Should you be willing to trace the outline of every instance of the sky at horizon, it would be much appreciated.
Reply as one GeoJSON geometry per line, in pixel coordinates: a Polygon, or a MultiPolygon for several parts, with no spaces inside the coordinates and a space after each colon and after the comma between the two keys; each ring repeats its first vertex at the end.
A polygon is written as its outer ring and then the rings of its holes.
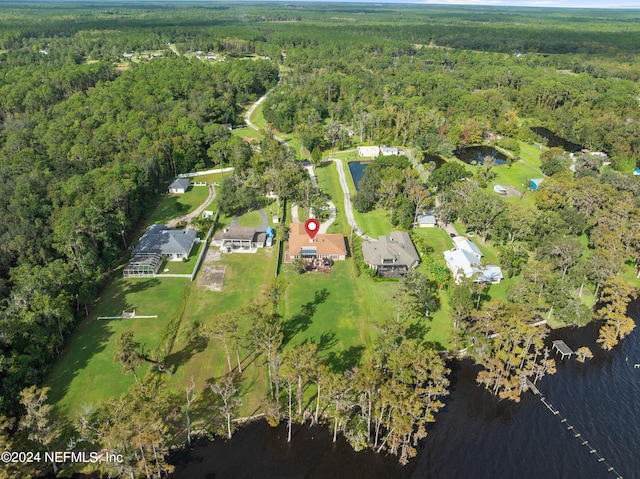
{"type": "Polygon", "coordinates": [[[366,1],[362,0],[292,0],[295,1],[303,1],[314,2],[312,1],[343,3],[365,3],[371,5],[383,3],[401,3],[431,5],[456,5],[479,6],[503,6],[526,7],[567,8],[589,8],[612,9],[640,9],[640,0],[383,0],[379,2],[366,1]]]}
{"type": "Polygon", "coordinates": [[[627,8],[631,9],[636,8],[640,8],[640,0],[613,0],[609,1],[597,0],[441,0],[433,1],[425,0],[423,1],[417,1],[414,3],[429,5],[429,4],[454,5],[505,6],[536,7],[575,8],[597,8],[610,9],[627,8]]]}
{"type": "MultiPolygon", "coordinates": [[[[640,9],[640,0],[382,0],[378,1],[358,0],[291,0],[292,3],[298,2],[311,3],[357,3],[369,5],[394,4],[442,5],[475,6],[499,6],[555,8],[581,8],[604,9],[640,9]]],[[[115,3],[144,3],[156,1],[172,3],[193,2],[221,3],[238,1],[238,3],[247,2],[257,2],[288,1],[286,0],[111,0],[115,3]]],[[[84,0],[83,3],[109,3],[110,0],[84,0]]],[[[57,2],[75,2],[79,0],[34,0],[34,1],[57,2]]],[[[13,3],[17,0],[0,0],[0,4],[7,2],[13,3]]]]}

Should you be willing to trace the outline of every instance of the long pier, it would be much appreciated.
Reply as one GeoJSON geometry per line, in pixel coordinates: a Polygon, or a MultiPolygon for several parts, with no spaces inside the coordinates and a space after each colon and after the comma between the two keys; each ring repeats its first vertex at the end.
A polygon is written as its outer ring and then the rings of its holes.
{"type": "Polygon", "coordinates": [[[591,446],[587,440],[583,438],[581,433],[577,432],[574,427],[568,422],[567,418],[563,416],[561,412],[555,408],[553,406],[541,393],[535,385],[527,377],[526,382],[527,387],[536,395],[545,406],[554,416],[558,416],[561,424],[565,426],[568,431],[572,434],[575,439],[581,441],[581,446],[586,447],[590,455],[593,455],[597,462],[603,464],[607,469],[607,473],[613,473],[617,479],[623,479],[621,475],[617,472],[613,466],[607,462],[605,458],[598,453],[596,449],[591,446]]]}

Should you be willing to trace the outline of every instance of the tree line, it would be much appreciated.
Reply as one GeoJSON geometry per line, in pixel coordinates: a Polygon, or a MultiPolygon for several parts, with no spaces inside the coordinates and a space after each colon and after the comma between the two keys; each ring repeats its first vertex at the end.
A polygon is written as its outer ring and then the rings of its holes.
{"type": "Polygon", "coordinates": [[[4,220],[0,229],[1,315],[4,333],[0,341],[1,412],[15,414],[22,409],[18,404],[19,393],[25,386],[39,383],[52,359],[56,357],[70,332],[87,312],[105,278],[131,242],[130,235],[151,210],[168,179],[197,168],[247,162],[252,150],[239,139],[233,138],[222,123],[239,123],[240,102],[255,98],[276,82],[277,69],[265,61],[248,62],[238,61],[215,65],[179,58],[154,60],[133,65],[130,70],[118,73],[108,64],[31,63],[19,53],[3,52],[3,75],[0,114],[3,124],[0,149],[1,191],[5,200],[0,207],[4,220]]]}

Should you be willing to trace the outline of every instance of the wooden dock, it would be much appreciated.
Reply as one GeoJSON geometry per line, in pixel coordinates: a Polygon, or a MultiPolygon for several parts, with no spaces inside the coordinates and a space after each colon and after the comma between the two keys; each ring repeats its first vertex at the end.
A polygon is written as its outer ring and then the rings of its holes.
{"type": "Polygon", "coordinates": [[[571,357],[571,356],[574,352],[561,340],[554,340],[552,344],[553,344],[552,348],[557,351],[561,355],[561,359],[565,360],[565,357],[571,357]]]}
{"type": "Polygon", "coordinates": [[[529,389],[536,395],[541,396],[541,394],[537,387],[533,384],[529,378],[526,378],[526,384],[529,389]]]}

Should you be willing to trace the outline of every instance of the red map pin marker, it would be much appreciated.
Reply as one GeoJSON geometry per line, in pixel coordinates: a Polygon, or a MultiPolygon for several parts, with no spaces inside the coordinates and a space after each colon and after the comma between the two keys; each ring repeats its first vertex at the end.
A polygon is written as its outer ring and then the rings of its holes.
{"type": "Polygon", "coordinates": [[[309,218],[305,223],[305,229],[310,238],[313,239],[316,235],[318,233],[320,224],[318,220],[314,218],[309,218]]]}

